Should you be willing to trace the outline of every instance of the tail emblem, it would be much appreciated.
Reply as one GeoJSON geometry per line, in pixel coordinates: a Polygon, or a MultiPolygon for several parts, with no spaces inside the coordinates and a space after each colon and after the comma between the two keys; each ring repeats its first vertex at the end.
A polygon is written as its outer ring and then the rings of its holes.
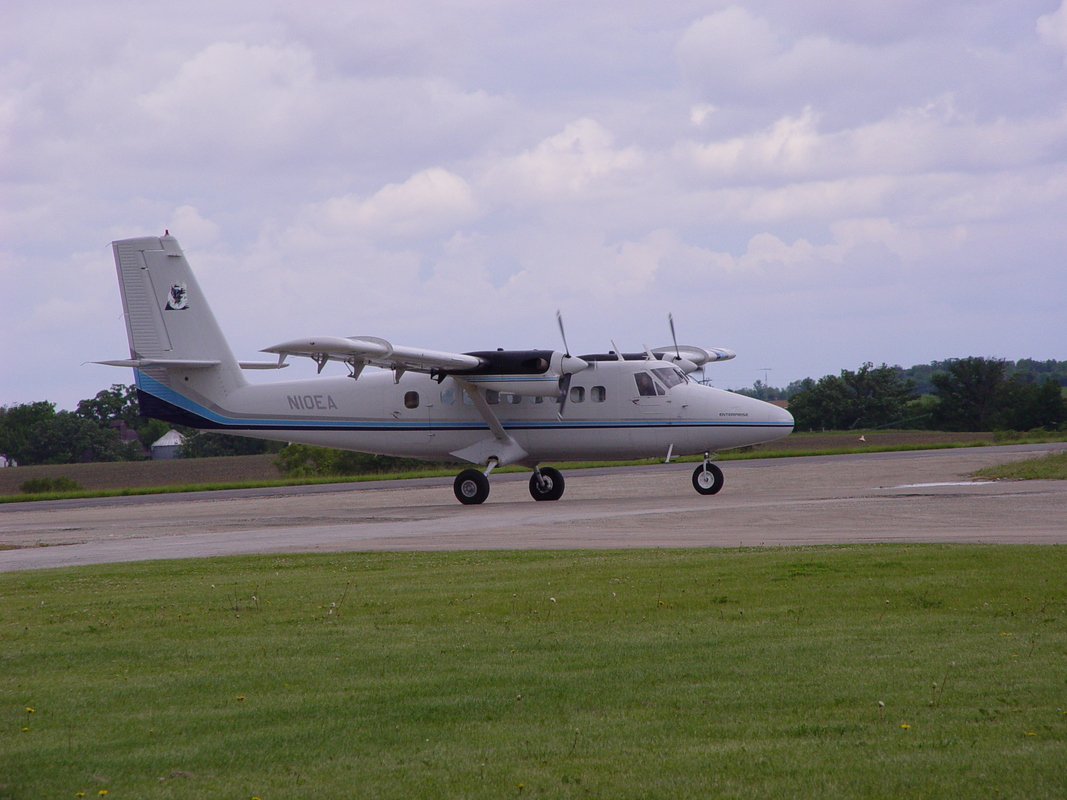
{"type": "Polygon", "coordinates": [[[169,310],[184,310],[188,308],[188,297],[186,287],[180,284],[175,284],[171,287],[166,309],[169,310]]]}

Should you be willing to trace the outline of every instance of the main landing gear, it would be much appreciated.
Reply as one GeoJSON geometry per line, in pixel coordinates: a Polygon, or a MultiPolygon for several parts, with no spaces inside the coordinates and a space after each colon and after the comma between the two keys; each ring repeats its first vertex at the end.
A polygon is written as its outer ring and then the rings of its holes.
{"type": "Polygon", "coordinates": [[[454,484],[454,491],[458,500],[465,505],[482,504],[489,496],[490,486],[487,476],[477,469],[465,469],[457,475],[454,484]]]}
{"type": "Polygon", "coordinates": [[[720,491],[724,483],[724,476],[720,468],[708,460],[708,453],[705,453],[704,461],[693,471],[692,482],[695,490],[702,495],[714,495],[720,491]]]}
{"type": "MultiPolygon", "coordinates": [[[[492,460],[484,472],[471,468],[461,471],[457,476],[454,483],[454,492],[457,499],[465,505],[475,505],[483,503],[488,498],[490,490],[488,475],[497,464],[492,460]]],[[[550,467],[535,467],[529,482],[529,491],[535,501],[554,501],[560,499],[565,490],[565,479],[558,469],[550,467]]],[[[692,473],[692,483],[695,490],[702,495],[715,495],[722,489],[724,482],[723,470],[709,460],[707,453],[705,459],[692,473]]]]}
{"type": "MultiPolygon", "coordinates": [[[[474,505],[483,503],[488,497],[490,489],[488,474],[497,463],[492,462],[484,473],[476,469],[465,469],[457,475],[454,484],[454,492],[457,499],[465,505],[474,505]]],[[[536,501],[557,501],[564,493],[565,481],[560,471],[550,467],[535,468],[529,483],[530,494],[536,501]]]]}

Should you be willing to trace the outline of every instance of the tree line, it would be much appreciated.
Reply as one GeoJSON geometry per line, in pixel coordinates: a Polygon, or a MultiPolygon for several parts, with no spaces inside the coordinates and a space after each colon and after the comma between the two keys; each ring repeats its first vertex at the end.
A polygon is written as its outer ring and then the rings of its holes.
{"type": "Polygon", "coordinates": [[[144,460],[150,458],[149,446],[174,426],[187,438],[181,449],[182,457],[196,457],[251,454],[268,452],[270,442],[199,431],[140,416],[135,386],[115,384],[90,399],[81,400],[74,411],[57,410],[53,402],[41,401],[0,408],[0,452],[8,461],[23,465],[82,463],[87,462],[144,460]]]}
{"type": "Polygon", "coordinates": [[[866,429],[888,427],[958,431],[1061,429],[1067,426],[1067,409],[1062,386],[1067,383],[1067,362],[1011,362],[995,358],[967,357],[910,368],[866,363],[856,371],[844,370],[838,375],[827,375],[817,381],[809,378],[790,385],[786,390],[769,389],[757,381],[753,388],[740,393],[772,400],[777,395],[786,397],[798,431],[866,429]]]}

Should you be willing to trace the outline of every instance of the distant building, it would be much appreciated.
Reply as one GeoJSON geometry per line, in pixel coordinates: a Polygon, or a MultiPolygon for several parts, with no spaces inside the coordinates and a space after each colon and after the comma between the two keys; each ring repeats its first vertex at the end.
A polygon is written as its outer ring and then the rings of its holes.
{"type": "Polygon", "coordinates": [[[17,462],[13,459],[10,459],[6,456],[0,454],[0,468],[11,467],[17,466],[17,462]]]}
{"type": "Polygon", "coordinates": [[[151,445],[151,456],[153,460],[170,459],[179,457],[179,452],[180,448],[185,441],[185,437],[176,430],[171,430],[151,445]]]}

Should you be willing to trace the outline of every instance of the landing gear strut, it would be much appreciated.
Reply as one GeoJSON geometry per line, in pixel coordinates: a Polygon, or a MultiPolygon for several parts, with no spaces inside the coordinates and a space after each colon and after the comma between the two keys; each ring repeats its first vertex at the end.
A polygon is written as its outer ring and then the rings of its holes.
{"type": "Polygon", "coordinates": [[[696,468],[692,476],[692,482],[696,491],[703,495],[714,495],[720,491],[724,483],[724,476],[720,468],[708,460],[708,455],[706,452],[703,463],[696,468]]]}
{"type": "Polygon", "coordinates": [[[541,501],[552,501],[557,500],[562,496],[565,486],[564,478],[558,470],[550,467],[534,468],[534,472],[530,479],[529,486],[530,493],[534,500],[541,501]]]}

